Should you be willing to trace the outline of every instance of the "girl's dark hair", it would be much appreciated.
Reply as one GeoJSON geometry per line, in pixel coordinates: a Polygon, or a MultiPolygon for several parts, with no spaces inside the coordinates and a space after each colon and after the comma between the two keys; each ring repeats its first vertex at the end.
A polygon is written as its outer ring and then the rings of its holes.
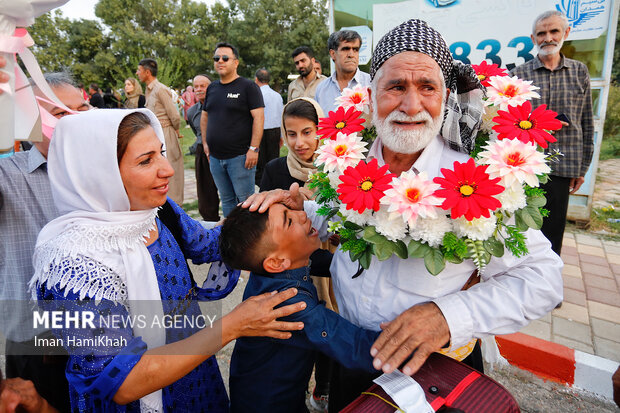
{"type": "Polygon", "coordinates": [[[299,99],[291,102],[285,108],[283,114],[283,118],[285,119],[288,117],[297,117],[307,119],[311,121],[316,125],[318,125],[319,121],[317,113],[315,108],[313,104],[303,99],[299,99]]]}
{"type": "Polygon", "coordinates": [[[125,117],[121,122],[118,129],[117,140],[117,161],[120,162],[125,153],[130,140],[134,136],[139,132],[147,127],[151,126],[150,119],[147,115],[141,112],[133,112],[125,117]]]}

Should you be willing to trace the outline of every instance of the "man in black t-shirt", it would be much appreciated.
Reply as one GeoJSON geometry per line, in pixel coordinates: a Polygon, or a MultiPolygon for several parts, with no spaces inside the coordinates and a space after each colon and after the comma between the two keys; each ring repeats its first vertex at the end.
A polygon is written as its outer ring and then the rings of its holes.
{"type": "Polygon", "coordinates": [[[205,98],[200,125],[204,152],[209,158],[211,171],[222,200],[222,209],[225,217],[238,204],[254,193],[254,184],[258,152],[263,132],[264,116],[264,104],[261,91],[255,83],[238,75],[239,54],[235,47],[227,43],[220,42],[216,46],[214,54],[214,64],[216,72],[220,75],[220,79],[210,84],[205,98]]]}

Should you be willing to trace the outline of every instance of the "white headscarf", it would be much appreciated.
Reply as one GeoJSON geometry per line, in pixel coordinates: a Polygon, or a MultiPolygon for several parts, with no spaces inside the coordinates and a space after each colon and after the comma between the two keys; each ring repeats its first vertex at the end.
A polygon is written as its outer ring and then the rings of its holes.
{"type": "MultiPolygon", "coordinates": [[[[108,109],[91,111],[62,118],[55,129],[49,150],[48,171],[53,197],[61,216],[48,223],[39,233],[34,254],[35,275],[29,283],[35,295],[37,287],[46,283],[49,289],[55,286],[79,294],[80,298],[105,299],[126,305],[131,315],[146,314],[155,317],[163,317],[160,292],[153,262],[144,241],[150,230],[154,228],[157,208],[130,212],[130,203],[123,184],[117,160],[117,136],[119,124],[129,113],[138,112],[146,113],[159,140],[164,143],[162,128],[154,114],[149,109],[127,110],[108,109]]],[[[165,330],[133,327],[134,335],[141,336],[151,349],[165,344],[165,330]]],[[[161,389],[140,399],[142,411],[163,412],[162,393],[161,389]]]]}

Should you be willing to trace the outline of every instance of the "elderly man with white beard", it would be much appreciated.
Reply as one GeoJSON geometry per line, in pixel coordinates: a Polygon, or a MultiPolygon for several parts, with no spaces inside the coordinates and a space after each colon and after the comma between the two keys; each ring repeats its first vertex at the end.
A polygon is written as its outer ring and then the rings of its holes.
{"type": "MultiPolygon", "coordinates": [[[[534,319],[540,318],[553,309],[562,298],[561,260],[551,249],[550,244],[540,231],[528,230],[526,234],[529,254],[519,259],[507,251],[502,258],[493,258],[478,280],[475,266],[470,260],[459,264],[448,263],[439,275],[433,276],[425,268],[422,258],[401,259],[395,256],[385,261],[373,257],[368,270],[362,270],[358,263],[352,262],[348,253],[337,250],[330,269],[341,316],[359,326],[383,331],[371,349],[375,368],[388,373],[399,367],[408,375],[415,373],[431,353],[440,350],[482,371],[482,361],[478,339],[489,335],[513,333],[534,319]]],[[[421,20],[410,20],[393,29],[380,40],[373,54],[371,69],[371,102],[377,137],[366,158],[375,158],[380,165],[389,164],[389,171],[398,175],[403,171],[426,172],[431,179],[440,175],[440,168],[452,169],[454,161],[467,162],[481,119],[483,90],[471,66],[454,61],[441,35],[421,20]]],[[[381,372],[371,375],[336,366],[330,384],[329,411],[339,411],[363,392],[381,372]]],[[[243,205],[263,212],[272,202],[283,202],[291,207],[304,208],[321,235],[325,235],[326,219],[315,215],[315,202],[302,202],[295,187],[290,190],[257,194],[243,205]]]]}

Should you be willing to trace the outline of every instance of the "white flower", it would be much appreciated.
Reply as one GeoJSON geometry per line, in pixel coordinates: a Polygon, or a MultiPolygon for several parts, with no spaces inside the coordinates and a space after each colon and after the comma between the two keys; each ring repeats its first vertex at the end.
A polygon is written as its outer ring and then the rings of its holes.
{"type": "Polygon", "coordinates": [[[367,224],[372,218],[372,209],[367,209],[361,214],[354,210],[347,210],[345,205],[341,205],[339,211],[344,217],[346,221],[349,221],[358,225],[363,226],[367,224]]]}
{"type": "Polygon", "coordinates": [[[361,84],[351,88],[347,88],[343,89],[341,95],[335,99],[335,106],[342,106],[346,110],[353,106],[358,111],[364,112],[366,106],[369,106],[370,102],[370,98],[368,92],[368,88],[363,86],[361,84]]]}
{"type": "Polygon", "coordinates": [[[333,188],[337,188],[342,182],[340,178],[341,172],[337,170],[336,171],[332,171],[328,172],[328,178],[330,182],[330,186],[333,188]]]}
{"type": "Polygon", "coordinates": [[[479,218],[475,218],[469,221],[464,217],[457,218],[452,221],[456,235],[459,237],[467,237],[473,240],[485,240],[492,235],[496,227],[496,222],[497,220],[495,215],[491,214],[490,218],[481,217],[479,218]]]}
{"type": "Polygon", "coordinates": [[[328,224],[328,232],[332,233],[336,233],[337,232],[344,227],[341,221],[329,221],[328,224]]]}
{"type": "Polygon", "coordinates": [[[324,165],[324,170],[328,172],[335,171],[343,172],[347,167],[351,166],[355,167],[365,157],[363,153],[369,150],[366,148],[367,142],[362,141],[362,138],[355,133],[347,135],[339,131],[335,140],[325,139],[323,145],[320,146],[316,152],[319,154],[315,161],[316,166],[324,165]]]}
{"type": "Polygon", "coordinates": [[[494,106],[489,106],[485,107],[482,118],[482,124],[480,128],[482,131],[490,133],[493,132],[492,127],[496,124],[493,120],[494,117],[498,116],[497,111],[499,110],[499,106],[492,105],[494,106]]]}
{"type": "Polygon", "coordinates": [[[399,177],[393,178],[391,184],[392,187],[384,192],[384,196],[381,200],[381,204],[388,206],[388,210],[392,219],[399,217],[410,226],[414,226],[418,216],[434,218],[437,216],[436,209],[444,201],[437,197],[433,196],[434,192],[442,186],[429,180],[426,171],[417,175],[412,171],[402,172],[399,177]]]}
{"type": "Polygon", "coordinates": [[[370,222],[370,224],[375,226],[377,232],[383,235],[391,241],[396,241],[405,237],[407,230],[407,224],[401,219],[390,219],[390,213],[384,210],[380,210],[375,212],[370,222]]]}
{"type": "Polygon", "coordinates": [[[435,218],[418,218],[414,227],[409,227],[409,235],[413,239],[427,242],[431,247],[436,247],[442,244],[443,238],[446,233],[452,230],[452,225],[451,220],[446,215],[440,214],[435,218]]]}
{"type": "Polygon", "coordinates": [[[533,98],[540,98],[540,95],[533,91],[541,88],[532,85],[532,81],[525,81],[520,79],[516,76],[492,76],[489,81],[489,85],[487,88],[487,94],[488,98],[485,102],[485,105],[494,105],[499,106],[501,110],[506,110],[508,106],[518,106],[533,98]]]}
{"type": "Polygon", "coordinates": [[[530,186],[535,187],[539,187],[539,181],[537,175],[548,173],[551,171],[545,160],[545,153],[537,151],[536,143],[524,143],[517,139],[504,139],[492,142],[484,147],[486,151],[480,153],[478,163],[489,165],[486,171],[491,178],[501,177],[505,186],[519,185],[526,183],[530,186]]]}
{"type": "Polygon", "coordinates": [[[500,185],[504,186],[505,190],[501,193],[496,196],[501,203],[502,204],[501,209],[507,212],[512,213],[526,206],[526,198],[524,190],[522,185],[518,184],[510,186],[506,186],[504,182],[500,181],[500,185]]]}

